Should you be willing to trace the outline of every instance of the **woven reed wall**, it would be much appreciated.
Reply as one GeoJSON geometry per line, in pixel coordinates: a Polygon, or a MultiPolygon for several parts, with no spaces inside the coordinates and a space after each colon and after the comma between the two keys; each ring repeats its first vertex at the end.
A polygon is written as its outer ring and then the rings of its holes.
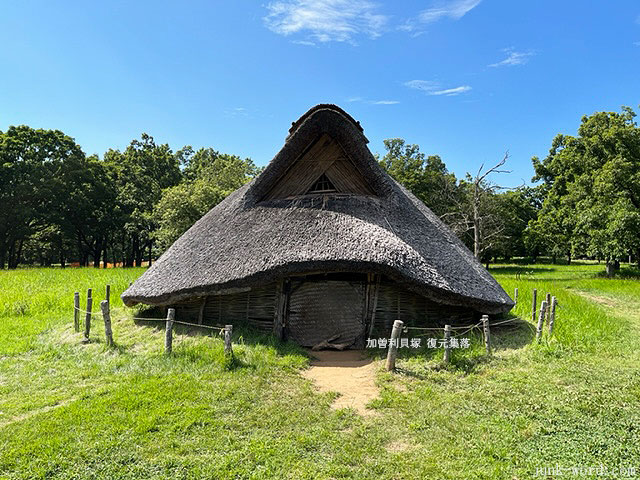
{"type": "Polygon", "coordinates": [[[392,281],[383,279],[379,288],[375,320],[374,333],[378,335],[388,335],[391,331],[394,320],[398,319],[403,321],[407,326],[436,327],[448,324],[452,325],[469,323],[473,321],[476,315],[473,309],[439,304],[405,289],[392,281]]]}
{"type": "MultiPolygon", "coordinates": [[[[339,341],[350,340],[359,331],[364,312],[364,283],[351,278],[342,277],[342,281],[333,280],[321,286],[323,282],[306,282],[294,279],[292,287],[303,285],[297,295],[294,290],[289,308],[294,314],[286,321],[290,337],[304,345],[314,344],[340,331],[342,335],[339,341]],[[301,317],[305,304],[323,302],[324,314],[318,309],[311,308],[301,317]],[[313,324],[317,325],[317,336],[314,332],[313,324]],[[320,286],[311,288],[314,283],[320,286]]],[[[446,324],[457,325],[472,323],[477,315],[472,309],[439,304],[431,301],[404,288],[388,279],[383,279],[379,287],[373,335],[384,336],[390,333],[394,320],[400,319],[408,326],[428,326],[441,327],[446,324]]],[[[206,297],[203,313],[203,325],[247,325],[267,333],[272,333],[276,300],[276,283],[271,283],[260,287],[253,288],[249,291],[225,295],[213,295],[206,297]]],[[[196,323],[204,298],[200,297],[174,305],[176,318],[196,323]]]]}
{"type": "Polygon", "coordinates": [[[227,324],[240,325],[248,325],[264,332],[272,332],[276,290],[275,282],[259,287],[253,288],[249,291],[223,295],[210,295],[205,298],[199,297],[172,306],[176,309],[176,318],[194,323],[198,322],[200,310],[204,300],[203,319],[202,323],[206,325],[223,325],[227,324]]]}

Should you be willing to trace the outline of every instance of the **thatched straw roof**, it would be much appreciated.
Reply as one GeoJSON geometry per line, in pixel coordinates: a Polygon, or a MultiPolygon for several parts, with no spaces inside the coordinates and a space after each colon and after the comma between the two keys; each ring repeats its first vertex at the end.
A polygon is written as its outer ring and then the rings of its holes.
{"type": "Polygon", "coordinates": [[[187,298],[256,285],[292,274],[329,271],[374,272],[388,276],[412,290],[438,302],[469,307],[484,313],[506,312],[514,303],[487,271],[452,232],[419,200],[385,173],[372,156],[359,124],[341,109],[332,105],[317,105],[295,122],[284,146],[258,178],[233,193],[199,220],[162,255],[121,297],[128,306],[138,303],[167,305],[187,298]],[[317,194],[286,198],[264,199],[314,141],[326,134],[338,142],[374,195],[317,194]]]}

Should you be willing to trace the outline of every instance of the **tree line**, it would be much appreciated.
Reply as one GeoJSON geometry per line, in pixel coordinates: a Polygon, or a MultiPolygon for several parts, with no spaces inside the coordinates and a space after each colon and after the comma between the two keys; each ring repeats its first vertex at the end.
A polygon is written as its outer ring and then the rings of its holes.
{"type": "Polygon", "coordinates": [[[152,261],[192,224],[227,195],[257,174],[259,170],[251,160],[220,153],[211,148],[195,150],[188,146],[174,152],[167,144],[157,144],[153,138],[146,134],[131,142],[124,151],[110,149],[100,158],[95,155],[86,156],[72,138],[57,130],[34,129],[27,126],[17,126],[0,133],[0,268],[16,268],[20,263],[47,266],[58,264],[63,267],[72,261],[82,266],[117,264],[128,267],[152,261]]]}
{"type": "MultiPolygon", "coordinates": [[[[139,266],[156,258],[207,211],[261,172],[251,159],[218,152],[212,148],[193,149],[190,145],[175,151],[146,134],[131,142],[124,151],[110,149],[100,158],[95,155],[86,156],[72,138],[59,131],[17,126],[0,133],[0,268],[15,268],[20,264],[49,266],[59,264],[139,266]]],[[[549,153],[543,160],[533,156],[534,186],[504,188],[496,181],[508,174],[508,154],[491,166],[480,165],[477,171],[457,179],[438,155],[424,155],[419,147],[398,138],[384,140],[385,155],[376,157],[382,168],[430,207],[483,262],[524,256],[533,261],[544,255],[553,259],[585,257],[606,261],[608,273],[614,272],[620,260],[635,257],[640,263],[640,132],[633,109],[624,106],[620,112],[599,112],[582,118],[577,136],[559,134],[553,139],[549,153]]]]}

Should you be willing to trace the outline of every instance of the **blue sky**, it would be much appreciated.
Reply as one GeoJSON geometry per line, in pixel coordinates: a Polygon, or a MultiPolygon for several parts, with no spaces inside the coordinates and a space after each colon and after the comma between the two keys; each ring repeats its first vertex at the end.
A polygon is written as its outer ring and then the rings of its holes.
{"type": "Polygon", "coordinates": [[[582,114],[640,104],[640,4],[637,0],[599,1],[536,1],[458,0],[389,2],[362,0],[289,0],[257,2],[236,0],[232,1],[144,2],[4,2],[0,21],[0,131],[17,124],[60,129],[77,140],[87,154],[102,154],[110,147],[122,149],[144,131],[177,149],[187,144],[250,157],[264,166],[281,147],[291,122],[316,103],[338,103],[363,124],[372,152],[384,152],[382,139],[401,136],[428,154],[439,154],[457,176],[499,159],[509,149],[512,174],[501,177],[501,182],[514,185],[531,179],[531,155],[545,156],[555,133],[575,133],[582,114]]]}

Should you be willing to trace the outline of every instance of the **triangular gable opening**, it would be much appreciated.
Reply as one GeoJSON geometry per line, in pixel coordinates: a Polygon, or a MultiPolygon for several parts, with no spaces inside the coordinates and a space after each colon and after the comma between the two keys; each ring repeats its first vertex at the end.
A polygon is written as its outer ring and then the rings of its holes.
{"type": "Polygon", "coordinates": [[[315,141],[310,144],[304,152],[276,182],[262,200],[285,199],[308,194],[327,193],[333,193],[363,195],[374,195],[373,190],[356,166],[349,158],[339,143],[327,134],[323,134],[315,141]]]}
{"type": "Polygon", "coordinates": [[[322,193],[327,193],[336,192],[336,188],[324,172],[318,179],[307,193],[311,194],[322,193]]]}

